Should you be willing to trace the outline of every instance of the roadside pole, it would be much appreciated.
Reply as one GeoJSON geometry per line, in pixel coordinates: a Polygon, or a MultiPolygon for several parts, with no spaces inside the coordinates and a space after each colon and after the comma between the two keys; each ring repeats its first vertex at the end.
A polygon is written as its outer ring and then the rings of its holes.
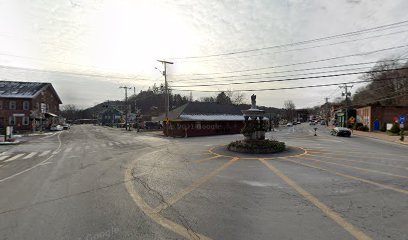
{"type": "Polygon", "coordinates": [[[166,129],[166,134],[164,135],[168,136],[168,126],[169,102],[169,94],[167,78],[167,64],[173,64],[173,62],[171,62],[163,60],[157,60],[157,61],[162,63],[164,67],[164,71],[162,73],[164,77],[165,83],[165,111],[166,129]]]}

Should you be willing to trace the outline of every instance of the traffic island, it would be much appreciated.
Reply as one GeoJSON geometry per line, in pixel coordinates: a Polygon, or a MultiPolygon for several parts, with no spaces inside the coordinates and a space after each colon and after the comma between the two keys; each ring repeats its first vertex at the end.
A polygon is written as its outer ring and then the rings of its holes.
{"type": "Polygon", "coordinates": [[[264,154],[269,153],[276,153],[284,151],[286,149],[285,144],[286,143],[274,140],[263,139],[265,140],[240,140],[232,142],[228,145],[227,149],[230,151],[242,153],[264,154]]]}
{"type": "Polygon", "coordinates": [[[245,124],[241,132],[244,136],[244,139],[232,142],[228,145],[227,150],[235,152],[244,153],[259,154],[276,153],[284,151],[286,149],[285,144],[286,143],[274,140],[265,139],[265,133],[267,129],[264,123],[264,111],[256,108],[256,95],[252,95],[251,100],[252,104],[250,109],[242,111],[245,120],[245,124]]]}

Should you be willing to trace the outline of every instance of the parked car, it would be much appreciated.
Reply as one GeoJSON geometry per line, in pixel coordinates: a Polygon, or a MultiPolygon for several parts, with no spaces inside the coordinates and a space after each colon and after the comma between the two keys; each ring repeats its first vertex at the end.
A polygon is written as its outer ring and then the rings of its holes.
{"type": "Polygon", "coordinates": [[[339,136],[350,137],[351,135],[351,130],[347,128],[341,127],[336,127],[332,129],[331,134],[335,136],[339,136]]]}
{"type": "Polygon", "coordinates": [[[285,125],[288,127],[292,127],[294,125],[290,122],[285,125]]]}
{"type": "Polygon", "coordinates": [[[63,126],[59,125],[53,125],[55,126],[51,126],[50,129],[52,131],[62,131],[63,130],[63,126]]]}
{"type": "Polygon", "coordinates": [[[312,121],[308,124],[312,125],[316,125],[317,124],[313,121],[312,121]]]}
{"type": "Polygon", "coordinates": [[[326,123],[323,119],[320,123],[322,125],[326,125],[326,123]]]}
{"type": "Polygon", "coordinates": [[[296,125],[297,125],[297,122],[295,121],[291,124],[296,125]]]}
{"type": "Polygon", "coordinates": [[[301,124],[301,121],[297,121],[297,124],[301,124]]]}
{"type": "Polygon", "coordinates": [[[62,124],[63,130],[67,130],[70,129],[70,124],[64,124],[63,126],[62,124]]]}
{"type": "Polygon", "coordinates": [[[162,129],[162,125],[158,122],[157,122],[148,121],[144,122],[144,129],[162,129]]]}

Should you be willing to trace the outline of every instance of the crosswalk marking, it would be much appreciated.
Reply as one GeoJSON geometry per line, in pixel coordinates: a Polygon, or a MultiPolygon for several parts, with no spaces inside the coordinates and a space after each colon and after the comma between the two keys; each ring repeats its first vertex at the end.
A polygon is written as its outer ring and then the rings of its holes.
{"type": "Polygon", "coordinates": [[[70,152],[72,149],[72,147],[69,147],[65,149],[64,153],[70,152]]]}
{"type": "Polygon", "coordinates": [[[18,154],[4,161],[7,162],[14,161],[15,160],[25,155],[23,154],[25,153],[20,153],[22,154],[18,154]]]}
{"type": "Polygon", "coordinates": [[[56,150],[51,154],[58,154],[60,151],[61,150],[56,150]]]}
{"type": "Polygon", "coordinates": [[[32,152],[30,153],[24,157],[23,158],[23,159],[27,159],[31,158],[37,154],[37,152],[32,152]]]}
{"type": "Polygon", "coordinates": [[[0,161],[1,161],[9,157],[8,155],[3,155],[5,156],[0,156],[0,161]]]}
{"type": "Polygon", "coordinates": [[[52,151],[49,150],[47,150],[43,152],[38,156],[42,156],[41,157],[46,155],[50,153],[52,151]]]}

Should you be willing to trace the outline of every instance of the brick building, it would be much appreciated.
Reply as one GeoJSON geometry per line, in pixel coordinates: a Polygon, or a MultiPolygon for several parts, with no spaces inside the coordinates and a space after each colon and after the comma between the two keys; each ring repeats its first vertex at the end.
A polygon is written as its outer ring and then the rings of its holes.
{"type": "MultiPolygon", "coordinates": [[[[241,110],[243,110],[241,107],[233,105],[204,102],[189,102],[169,112],[169,120],[168,125],[163,124],[164,128],[163,130],[165,135],[176,137],[185,137],[198,136],[241,133],[240,131],[244,125],[244,118],[241,110]]],[[[165,121],[164,115],[152,119],[154,121],[165,121]]],[[[269,120],[266,117],[265,120],[269,120]]]]}
{"type": "MultiPolygon", "coordinates": [[[[408,116],[408,106],[389,106],[371,105],[356,108],[357,114],[357,123],[361,123],[369,128],[369,131],[379,131],[383,123],[393,123],[398,120],[400,116],[405,115],[403,116],[408,116]]],[[[407,126],[404,128],[407,129],[407,126]]]]}
{"type": "Polygon", "coordinates": [[[34,131],[40,129],[42,124],[43,129],[48,128],[53,124],[58,123],[59,106],[62,102],[51,83],[28,82],[0,81],[0,128],[4,128],[6,126],[13,126],[15,131],[27,131],[32,130],[34,131]]]}

